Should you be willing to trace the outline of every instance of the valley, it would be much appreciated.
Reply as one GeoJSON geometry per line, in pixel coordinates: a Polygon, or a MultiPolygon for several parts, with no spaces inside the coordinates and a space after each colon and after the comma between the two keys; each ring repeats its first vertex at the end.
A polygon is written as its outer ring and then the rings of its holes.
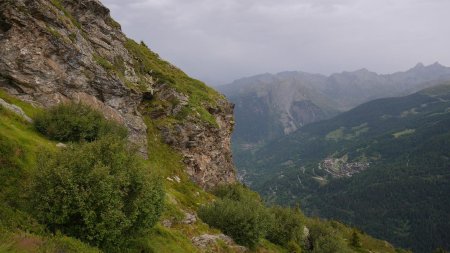
{"type": "Polygon", "coordinates": [[[365,103],[349,111],[330,119],[306,125],[293,133],[275,140],[255,150],[238,155],[237,165],[240,170],[245,172],[244,182],[264,195],[269,201],[294,205],[299,202],[307,214],[342,220],[362,228],[370,233],[393,242],[402,247],[412,247],[415,252],[427,252],[439,246],[448,247],[449,236],[441,231],[447,231],[450,227],[448,214],[450,213],[449,163],[450,85],[447,83],[422,90],[409,96],[379,99],[365,103]]]}

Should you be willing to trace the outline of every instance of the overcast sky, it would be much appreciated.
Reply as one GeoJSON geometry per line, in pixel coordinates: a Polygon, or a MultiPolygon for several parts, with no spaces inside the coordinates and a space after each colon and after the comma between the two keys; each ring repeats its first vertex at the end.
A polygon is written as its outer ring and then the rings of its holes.
{"type": "Polygon", "coordinates": [[[328,74],[336,72],[356,70],[364,67],[380,73],[388,73],[407,69],[419,62],[430,64],[438,61],[444,65],[450,66],[450,0],[102,0],[105,5],[111,9],[113,17],[122,24],[122,28],[127,35],[139,41],[144,40],[149,47],[161,56],[194,77],[213,85],[224,84],[239,78],[267,72],[272,73],[288,70],[299,70],[308,72],[328,74]]]}

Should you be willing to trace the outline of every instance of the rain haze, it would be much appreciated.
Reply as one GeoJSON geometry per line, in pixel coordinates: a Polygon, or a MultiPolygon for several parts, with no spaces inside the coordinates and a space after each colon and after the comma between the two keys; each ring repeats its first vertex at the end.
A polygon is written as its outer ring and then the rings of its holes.
{"type": "Polygon", "coordinates": [[[381,73],[389,73],[408,69],[419,62],[430,64],[438,61],[444,65],[450,65],[450,14],[450,1],[445,0],[269,0],[128,0],[102,0],[105,5],[111,9],[113,17],[120,22],[125,33],[136,40],[142,40],[154,51],[192,76],[213,85],[228,83],[239,78],[267,72],[272,73],[289,70],[298,70],[315,73],[327,74],[364,68],[381,73]]]}

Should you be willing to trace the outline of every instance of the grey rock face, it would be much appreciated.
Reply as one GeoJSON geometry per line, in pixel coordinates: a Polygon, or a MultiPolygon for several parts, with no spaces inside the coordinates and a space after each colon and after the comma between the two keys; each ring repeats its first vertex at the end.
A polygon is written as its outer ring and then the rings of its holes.
{"type": "Polygon", "coordinates": [[[0,33],[0,87],[19,98],[37,105],[46,107],[71,100],[88,104],[104,113],[105,117],[113,119],[127,126],[130,131],[130,140],[140,146],[142,154],[146,156],[146,127],[137,109],[141,99],[141,94],[127,87],[124,82],[137,77],[131,71],[121,80],[107,71],[98,62],[113,62],[119,59],[125,68],[131,69],[131,59],[128,52],[123,44],[126,38],[119,28],[108,24],[108,20],[113,20],[109,16],[109,11],[97,1],[92,0],[76,1],[62,1],[64,9],[59,8],[47,0],[10,0],[0,3],[0,15],[2,22],[0,33]]]}

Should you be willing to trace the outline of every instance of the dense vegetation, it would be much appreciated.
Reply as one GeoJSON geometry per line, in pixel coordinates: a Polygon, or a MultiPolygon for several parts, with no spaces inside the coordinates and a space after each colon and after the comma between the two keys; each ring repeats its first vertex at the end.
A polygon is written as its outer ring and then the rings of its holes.
{"type": "MultiPolygon", "coordinates": [[[[46,228],[53,233],[60,233],[77,238],[92,245],[113,250],[138,233],[154,226],[161,214],[164,194],[160,180],[146,171],[143,161],[127,143],[125,129],[114,122],[105,120],[102,115],[86,106],[78,104],[66,104],[36,114],[35,127],[47,134],[49,138],[61,140],[92,141],[91,143],[74,143],[56,151],[53,146],[46,145],[33,153],[25,145],[27,140],[37,142],[41,139],[30,132],[20,138],[23,144],[3,134],[0,137],[1,167],[1,176],[5,183],[0,194],[5,204],[9,204],[11,209],[1,223],[15,223],[15,211],[26,219],[35,220],[45,226],[37,225],[41,231],[46,228]],[[8,216],[13,217],[9,221],[8,216]],[[30,164],[25,163],[29,160],[30,164]]],[[[8,127],[8,118],[21,121],[18,117],[2,108],[0,108],[8,127]]],[[[36,148],[50,142],[42,139],[42,143],[35,143],[36,148]]],[[[26,126],[24,133],[33,126],[26,126]]],[[[31,230],[25,222],[25,230],[31,230]]]]}
{"type": "MultiPolygon", "coordinates": [[[[239,156],[238,165],[247,172],[247,182],[272,201],[295,204],[299,200],[307,213],[340,220],[358,226],[370,233],[393,242],[404,247],[410,247],[419,252],[429,252],[438,247],[450,248],[450,238],[446,231],[450,230],[450,180],[449,168],[450,140],[450,85],[445,85],[429,89],[406,97],[375,100],[329,120],[308,125],[287,137],[271,143],[253,154],[247,152],[249,159],[245,160],[243,155],[239,156]],[[339,159],[341,164],[357,163],[369,165],[362,172],[354,174],[351,178],[343,177],[337,178],[330,168],[326,169],[323,161],[328,158],[339,159]]],[[[337,172],[343,169],[336,165],[337,172]]]]}
{"type": "Polygon", "coordinates": [[[39,159],[32,189],[32,202],[36,219],[44,224],[53,232],[57,231],[97,246],[110,250],[122,244],[140,232],[153,227],[158,220],[162,210],[164,195],[160,181],[153,177],[146,171],[141,158],[128,148],[125,139],[109,136],[91,143],[72,145],[54,154],[42,155],[39,159]]]}
{"type": "Polygon", "coordinates": [[[269,211],[272,216],[272,221],[267,232],[267,239],[270,241],[288,248],[289,249],[294,249],[307,246],[308,245],[304,245],[305,239],[305,218],[303,214],[299,208],[283,208],[278,206],[274,206],[269,209],[269,211]]]}
{"type": "MultiPolygon", "coordinates": [[[[199,215],[205,222],[214,227],[221,229],[225,234],[229,235],[240,244],[253,248],[264,239],[281,246],[289,252],[331,253],[336,252],[342,253],[347,252],[364,252],[372,247],[376,248],[378,246],[364,244],[365,250],[362,246],[362,239],[363,235],[355,229],[352,230],[339,223],[334,221],[328,222],[321,221],[317,219],[311,219],[304,216],[300,209],[294,208],[275,206],[269,207],[264,204],[258,194],[241,185],[237,185],[220,186],[214,192],[219,199],[208,205],[203,206],[199,211],[199,215]]],[[[401,250],[396,251],[392,248],[384,248],[383,252],[405,252],[401,250]]]]}
{"type": "Polygon", "coordinates": [[[218,190],[218,193],[221,198],[211,204],[204,207],[199,210],[199,217],[211,226],[218,228],[226,234],[231,236],[237,243],[254,248],[262,238],[264,238],[267,233],[270,221],[269,213],[264,206],[258,196],[247,191],[240,186],[229,186],[218,190]]]}
{"type": "Polygon", "coordinates": [[[112,121],[106,120],[102,114],[92,109],[88,106],[80,103],[71,103],[69,104],[61,104],[51,108],[47,111],[40,113],[35,119],[34,123],[37,130],[51,139],[64,142],[95,141],[103,136],[112,134],[124,138],[127,134],[127,129],[112,121]]]}

